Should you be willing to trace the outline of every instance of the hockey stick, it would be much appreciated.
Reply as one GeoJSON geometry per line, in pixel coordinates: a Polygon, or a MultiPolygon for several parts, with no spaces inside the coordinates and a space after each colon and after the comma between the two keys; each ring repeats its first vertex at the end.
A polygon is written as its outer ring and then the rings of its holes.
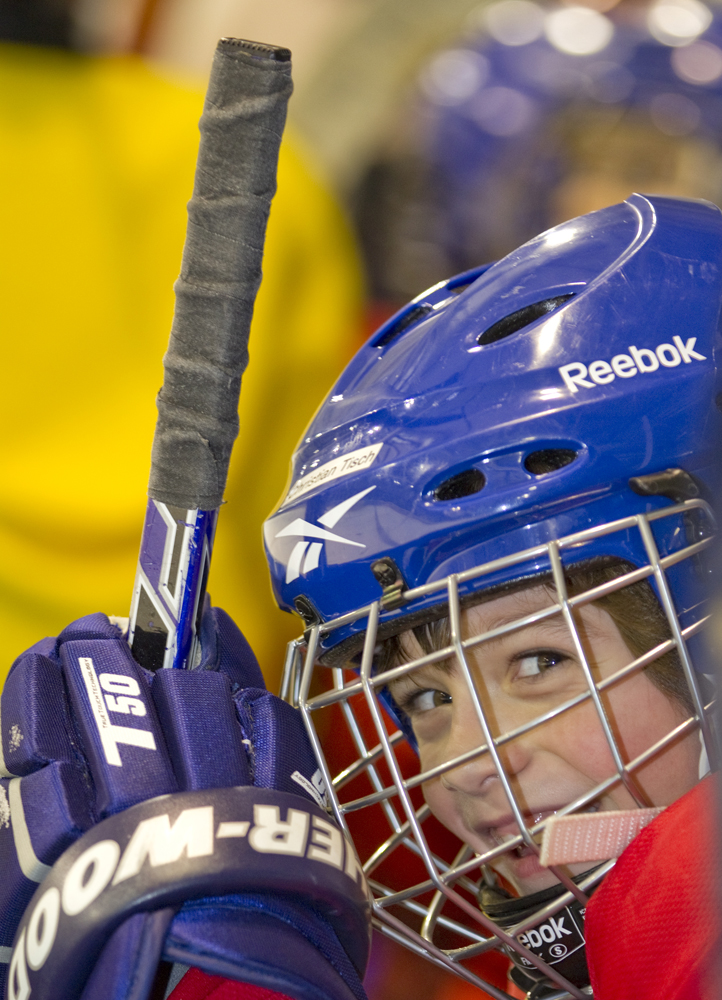
{"type": "Polygon", "coordinates": [[[148,669],[193,667],[197,659],[197,637],[219,508],[222,503],[232,446],[238,431],[238,404],[242,374],[248,362],[247,344],[255,297],[261,280],[261,259],[270,204],[275,191],[278,154],[291,88],[290,50],[226,37],[218,43],[200,127],[201,138],[180,276],[175,286],[176,306],[168,350],[164,360],[164,383],[158,397],[158,416],[152,453],[149,495],[131,609],[128,638],[136,661],[148,669]]]}

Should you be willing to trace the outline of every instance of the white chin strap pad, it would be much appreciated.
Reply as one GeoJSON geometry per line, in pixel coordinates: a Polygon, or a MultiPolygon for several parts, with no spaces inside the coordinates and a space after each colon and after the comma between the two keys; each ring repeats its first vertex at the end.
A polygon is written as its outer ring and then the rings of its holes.
{"type": "Polygon", "coordinates": [[[562,865],[580,862],[598,862],[619,857],[635,837],[654,819],[663,811],[663,807],[578,814],[550,818],[545,826],[539,862],[544,866],[562,865]]]}

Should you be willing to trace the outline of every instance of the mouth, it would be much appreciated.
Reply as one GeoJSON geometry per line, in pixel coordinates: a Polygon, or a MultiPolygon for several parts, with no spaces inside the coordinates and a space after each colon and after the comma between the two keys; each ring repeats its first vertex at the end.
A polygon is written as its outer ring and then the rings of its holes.
{"type": "MultiPolygon", "coordinates": [[[[506,816],[501,818],[495,824],[485,827],[482,833],[497,846],[501,846],[508,841],[516,839],[520,833],[519,826],[514,818],[506,816]]],[[[559,806],[523,814],[522,818],[527,829],[531,831],[534,840],[540,847],[543,830],[534,831],[534,827],[556,814],[563,807],[559,806]]],[[[521,859],[537,854],[533,847],[523,842],[508,851],[509,856],[521,859]]],[[[599,812],[602,804],[596,799],[583,809],[578,810],[578,814],[599,812]]]]}

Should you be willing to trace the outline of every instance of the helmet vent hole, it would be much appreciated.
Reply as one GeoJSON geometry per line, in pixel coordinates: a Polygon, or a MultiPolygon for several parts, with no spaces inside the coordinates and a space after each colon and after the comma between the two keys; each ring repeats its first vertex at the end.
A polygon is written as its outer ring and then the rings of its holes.
{"type": "Polygon", "coordinates": [[[479,492],[485,486],[485,477],[477,468],[469,468],[449,478],[440,484],[434,491],[434,498],[439,501],[446,501],[459,499],[479,492]]]}
{"type": "Polygon", "coordinates": [[[544,449],[529,454],[524,461],[524,466],[529,473],[538,476],[544,475],[562,468],[574,461],[577,456],[577,452],[570,449],[544,449]]]}
{"type": "Polygon", "coordinates": [[[477,342],[480,345],[487,345],[507,337],[515,333],[546,315],[554,311],[574,296],[575,292],[546,299],[526,306],[512,313],[495,323],[480,335],[477,342]]]}
{"type": "Polygon", "coordinates": [[[408,312],[403,315],[388,329],[383,334],[374,344],[375,347],[384,347],[410,327],[418,322],[434,310],[431,305],[425,303],[416,306],[408,312]]]}

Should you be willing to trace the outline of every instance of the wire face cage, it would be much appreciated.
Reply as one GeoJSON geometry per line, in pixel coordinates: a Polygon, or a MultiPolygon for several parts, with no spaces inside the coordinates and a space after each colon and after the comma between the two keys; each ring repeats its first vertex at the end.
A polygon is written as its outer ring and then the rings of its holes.
{"type": "Polygon", "coordinates": [[[690,651],[708,620],[704,600],[682,602],[683,579],[704,595],[703,550],[711,544],[712,513],[703,500],[693,500],[597,526],[403,593],[405,607],[435,594],[439,598],[427,620],[397,618],[398,634],[387,635],[384,600],[313,628],[289,647],[282,696],[300,708],[324,775],[336,819],[354,841],[374,897],[374,922],[378,930],[500,999],[508,996],[507,970],[517,988],[537,998],[585,997],[590,993],[584,958],[584,912],[588,899],[636,831],[699,780],[715,753],[711,723],[712,693],[695,647],[695,670],[690,651]],[[319,663],[319,650],[352,621],[365,624],[362,648],[346,663],[319,663]],[[554,850],[565,822],[578,820],[595,827],[582,848],[554,850]],[[622,536],[633,537],[643,560],[601,559],[599,546],[622,536]],[[501,570],[508,573],[504,587],[488,586],[501,570]],[[545,567],[529,576],[528,566],[545,567]]]}

